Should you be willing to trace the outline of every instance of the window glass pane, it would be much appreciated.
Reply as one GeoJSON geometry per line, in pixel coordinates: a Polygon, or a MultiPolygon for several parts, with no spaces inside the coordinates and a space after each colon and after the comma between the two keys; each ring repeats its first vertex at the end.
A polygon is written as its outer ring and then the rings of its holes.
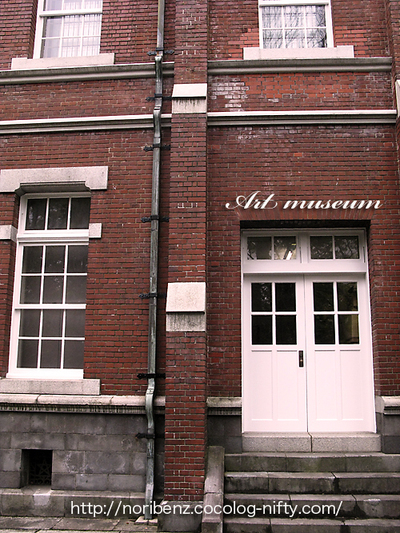
{"type": "Polygon", "coordinates": [[[43,310],[43,320],[42,337],[62,337],[63,321],[63,315],[64,311],[60,309],[55,309],[51,310],[43,310]]]}
{"type": "Polygon", "coordinates": [[[70,229],[86,229],[89,227],[90,205],[90,198],[72,198],[71,201],[70,229]]]}
{"type": "Polygon", "coordinates": [[[310,239],[311,259],[333,259],[333,240],[332,236],[311,236],[310,239]]]}
{"type": "Polygon", "coordinates": [[[86,303],[86,284],[87,280],[86,276],[67,276],[67,284],[66,303],[86,303]]]}
{"type": "Polygon", "coordinates": [[[307,30],[307,47],[310,48],[322,48],[327,47],[327,34],[325,29],[309,29],[311,30],[307,30]]]}
{"type": "Polygon", "coordinates": [[[263,30],[263,48],[268,49],[276,49],[283,48],[283,30],[263,30]]]}
{"type": "Polygon", "coordinates": [[[63,292],[64,278],[60,276],[47,276],[44,278],[43,299],[43,303],[51,303],[55,304],[58,303],[62,303],[63,299],[63,292]]]}
{"type": "Polygon", "coordinates": [[[44,5],[44,10],[61,10],[62,8],[62,0],[45,0],[44,5]]]}
{"type": "Polygon", "coordinates": [[[335,344],[334,315],[314,315],[315,339],[315,344],[335,344]]]}
{"type": "Polygon", "coordinates": [[[47,273],[64,273],[65,253],[65,246],[46,246],[45,271],[47,273]]]}
{"type": "Polygon", "coordinates": [[[339,315],[339,344],[359,344],[359,334],[358,319],[358,315],[354,314],[349,315],[339,315]]]}
{"type": "Polygon", "coordinates": [[[288,30],[285,34],[286,49],[287,48],[304,48],[306,43],[305,42],[305,35],[304,30],[288,30]]]}
{"type": "Polygon", "coordinates": [[[359,247],[358,236],[335,236],[335,255],[336,259],[359,259],[359,247]]]}
{"type": "Polygon", "coordinates": [[[272,241],[272,237],[249,237],[247,240],[247,258],[253,260],[254,259],[262,260],[266,260],[271,259],[272,241]]]}
{"type": "Polygon", "coordinates": [[[76,245],[68,247],[68,260],[67,273],[87,273],[88,245],[76,245]]]}
{"type": "Polygon", "coordinates": [[[62,343],[61,340],[43,340],[41,344],[41,351],[40,368],[60,368],[61,364],[61,347],[62,343]]]}
{"type": "Polygon", "coordinates": [[[272,311],[272,283],[252,283],[252,311],[257,312],[263,311],[270,312],[272,311]]]}
{"type": "Polygon", "coordinates": [[[296,315],[276,315],[276,344],[284,344],[284,345],[297,343],[296,322],[296,315]]]}
{"type": "Polygon", "coordinates": [[[52,39],[56,38],[57,39],[61,37],[62,23],[63,17],[47,17],[44,19],[43,32],[43,38],[48,39],[52,39]]]}
{"type": "Polygon", "coordinates": [[[338,304],[338,311],[357,311],[358,309],[357,286],[357,282],[337,282],[338,304]]]}
{"type": "Polygon", "coordinates": [[[288,6],[284,8],[284,22],[285,28],[299,28],[304,26],[304,22],[303,7],[301,6],[288,6]]]}
{"type": "Polygon", "coordinates": [[[334,311],[333,283],[313,283],[314,307],[314,311],[334,311]]]}
{"type": "Polygon", "coordinates": [[[46,211],[47,199],[29,199],[27,203],[27,209],[26,222],[25,226],[27,230],[43,230],[45,227],[46,211]]]}
{"type": "Polygon", "coordinates": [[[295,283],[275,283],[275,289],[276,293],[275,298],[276,311],[296,311],[295,285],[295,283]]]}
{"type": "Polygon", "coordinates": [[[277,7],[270,6],[272,7],[262,7],[262,18],[263,28],[268,29],[278,29],[282,28],[283,21],[282,20],[282,7],[275,6],[277,7]]]}
{"type": "Polygon", "coordinates": [[[296,237],[274,237],[274,260],[285,260],[296,259],[296,237]]]}
{"type": "Polygon", "coordinates": [[[67,227],[68,212],[69,198],[51,198],[49,201],[48,229],[66,229],[67,227]]]}
{"type": "Polygon", "coordinates": [[[21,310],[20,327],[19,331],[21,336],[26,337],[39,337],[40,317],[40,310],[29,310],[25,309],[21,310]]]}
{"type": "Polygon", "coordinates": [[[252,344],[256,345],[260,345],[264,344],[271,345],[272,343],[272,315],[252,315],[252,344]]]}
{"type": "Polygon", "coordinates": [[[42,265],[43,246],[25,246],[23,252],[23,256],[22,273],[41,273],[42,265]]]}
{"type": "Polygon", "coordinates": [[[64,0],[64,9],[67,10],[72,10],[81,9],[82,7],[82,0],[64,0]]]}
{"type": "Polygon", "coordinates": [[[40,296],[41,278],[38,276],[22,276],[21,283],[21,289],[20,304],[35,304],[40,303],[40,296]]]}
{"type": "Polygon", "coordinates": [[[65,342],[64,357],[64,368],[69,369],[83,369],[84,353],[84,341],[74,340],[68,340],[65,342]]]}
{"type": "Polygon", "coordinates": [[[85,310],[66,310],[66,331],[65,333],[66,337],[84,337],[85,329],[85,310]]]}
{"type": "Polygon", "coordinates": [[[28,340],[22,339],[19,341],[18,352],[18,359],[17,366],[20,368],[37,368],[38,352],[38,340],[28,340]]]}
{"type": "Polygon", "coordinates": [[[306,22],[307,28],[323,28],[326,26],[325,15],[325,6],[305,6],[305,12],[306,22]]]}

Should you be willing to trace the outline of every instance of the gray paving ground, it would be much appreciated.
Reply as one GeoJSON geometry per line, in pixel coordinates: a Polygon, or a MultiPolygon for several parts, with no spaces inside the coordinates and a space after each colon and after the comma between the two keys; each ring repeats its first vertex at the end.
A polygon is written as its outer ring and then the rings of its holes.
{"type": "Polygon", "coordinates": [[[126,519],[100,519],[45,517],[14,517],[0,516],[0,533],[92,533],[126,533],[130,532],[139,533],[157,533],[157,526],[155,523],[151,523],[126,519]]]}

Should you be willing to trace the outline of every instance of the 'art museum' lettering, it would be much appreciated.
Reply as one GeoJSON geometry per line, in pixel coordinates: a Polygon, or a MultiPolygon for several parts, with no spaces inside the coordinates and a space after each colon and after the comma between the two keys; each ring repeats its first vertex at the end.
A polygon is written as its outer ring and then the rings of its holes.
{"type": "Polygon", "coordinates": [[[324,200],[288,200],[285,202],[279,202],[274,198],[276,194],[272,193],[267,197],[262,199],[261,191],[255,191],[247,196],[241,195],[237,196],[233,203],[229,202],[225,204],[226,209],[232,210],[237,208],[263,210],[279,208],[281,203],[282,210],[298,208],[304,210],[312,210],[310,209],[320,210],[335,209],[333,210],[344,209],[356,210],[365,209],[378,209],[383,206],[381,200],[334,200],[330,199],[324,200]]]}

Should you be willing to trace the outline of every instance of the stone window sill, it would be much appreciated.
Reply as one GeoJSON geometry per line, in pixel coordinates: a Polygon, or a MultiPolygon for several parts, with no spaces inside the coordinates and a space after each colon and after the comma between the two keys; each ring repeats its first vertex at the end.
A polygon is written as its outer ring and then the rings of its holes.
{"type": "Polygon", "coordinates": [[[243,60],[272,59],[337,59],[354,58],[354,48],[351,44],[345,46],[341,46],[329,48],[318,48],[268,49],[263,49],[255,47],[243,48],[243,60]]]}

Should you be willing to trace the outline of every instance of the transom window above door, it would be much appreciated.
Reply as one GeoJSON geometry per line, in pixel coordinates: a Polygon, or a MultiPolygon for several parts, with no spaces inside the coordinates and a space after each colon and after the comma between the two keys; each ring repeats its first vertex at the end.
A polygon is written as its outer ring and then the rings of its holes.
{"type": "Polygon", "coordinates": [[[366,272],[366,243],[364,230],[355,229],[353,230],[307,230],[302,232],[290,230],[250,230],[243,232],[242,243],[242,260],[243,272],[255,273],[268,271],[285,272],[306,271],[315,272],[328,270],[341,272],[352,271],[366,272]]]}
{"type": "Polygon", "coordinates": [[[333,46],[331,18],[330,0],[313,1],[305,0],[259,0],[260,47],[266,49],[293,48],[324,48],[333,46]]]}

